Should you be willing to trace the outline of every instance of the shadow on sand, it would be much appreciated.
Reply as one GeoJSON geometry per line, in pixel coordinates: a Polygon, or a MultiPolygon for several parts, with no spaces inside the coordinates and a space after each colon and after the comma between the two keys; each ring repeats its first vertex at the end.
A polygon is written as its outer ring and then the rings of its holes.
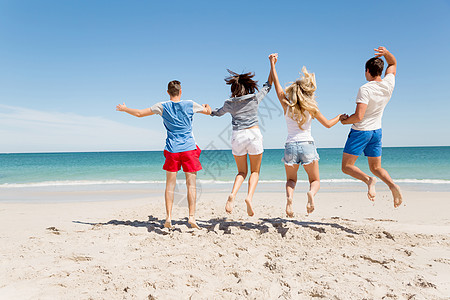
{"type": "MultiPolygon", "coordinates": [[[[228,220],[225,218],[214,218],[207,220],[196,220],[199,227],[208,231],[206,232],[222,230],[226,234],[232,234],[233,228],[244,230],[258,230],[260,234],[268,233],[271,227],[275,228],[282,237],[284,237],[290,228],[285,226],[286,224],[291,223],[321,233],[326,233],[326,227],[331,227],[342,231],[349,234],[358,235],[359,233],[351,229],[335,223],[317,222],[309,222],[292,219],[274,218],[260,218],[258,223],[249,222],[233,221],[228,220]]],[[[136,227],[146,227],[148,232],[153,232],[158,234],[165,235],[175,231],[182,232],[180,228],[168,229],[164,228],[165,219],[159,219],[150,215],[147,221],[129,220],[124,221],[120,220],[111,220],[105,223],[97,223],[77,221],[72,221],[75,223],[95,226],[114,225],[120,225],[136,227]]],[[[185,225],[189,227],[187,221],[187,217],[183,220],[172,220],[172,225],[185,225]]]]}

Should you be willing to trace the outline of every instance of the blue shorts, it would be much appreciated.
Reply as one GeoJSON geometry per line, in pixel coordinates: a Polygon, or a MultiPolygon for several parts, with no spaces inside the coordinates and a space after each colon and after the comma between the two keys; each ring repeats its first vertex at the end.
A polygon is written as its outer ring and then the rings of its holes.
{"type": "Polygon", "coordinates": [[[370,157],[380,157],[382,153],[382,128],[376,130],[362,131],[351,129],[343,151],[345,153],[358,156],[364,152],[365,156],[370,157]]]}
{"type": "Polygon", "coordinates": [[[284,157],[282,160],[285,164],[291,166],[295,164],[299,164],[306,165],[311,163],[316,160],[319,160],[319,156],[317,152],[316,147],[313,141],[301,141],[297,142],[290,142],[285,144],[285,150],[284,157]]]}

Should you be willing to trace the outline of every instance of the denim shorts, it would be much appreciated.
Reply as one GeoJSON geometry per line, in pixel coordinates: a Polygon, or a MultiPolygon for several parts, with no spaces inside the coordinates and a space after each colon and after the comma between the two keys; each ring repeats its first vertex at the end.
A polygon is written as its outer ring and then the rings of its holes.
{"type": "Polygon", "coordinates": [[[290,142],[285,144],[285,148],[284,157],[282,160],[285,164],[291,166],[295,164],[307,165],[311,163],[316,160],[319,160],[319,156],[315,145],[313,141],[300,141],[296,142],[290,142]]]}
{"type": "Polygon", "coordinates": [[[345,153],[358,156],[364,152],[365,156],[370,157],[380,157],[382,153],[382,128],[375,130],[363,131],[352,129],[351,130],[348,136],[348,138],[343,151],[345,153]]]}

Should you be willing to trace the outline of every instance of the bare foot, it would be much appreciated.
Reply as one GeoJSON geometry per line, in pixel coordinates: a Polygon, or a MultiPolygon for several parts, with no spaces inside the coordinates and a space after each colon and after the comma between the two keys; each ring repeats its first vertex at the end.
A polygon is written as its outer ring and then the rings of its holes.
{"type": "Polygon", "coordinates": [[[201,229],[197,224],[195,220],[194,216],[189,216],[188,223],[190,224],[191,228],[200,229],[201,229]]]}
{"type": "Polygon", "coordinates": [[[308,192],[307,193],[308,200],[307,204],[306,209],[307,207],[307,213],[309,214],[313,212],[314,210],[314,196],[312,192],[310,191],[308,192]]]}
{"type": "Polygon", "coordinates": [[[164,226],[166,228],[172,229],[173,227],[173,226],[170,219],[166,219],[164,226]]]}
{"type": "Polygon", "coordinates": [[[249,216],[254,216],[254,212],[252,207],[252,203],[251,200],[245,199],[245,200],[247,207],[247,212],[249,216]]]}
{"type": "Polygon", "coordinates": [[[231,214],[232,210],[233,210],[234,200],[235,197],[234,196],[230,194],[228,197],[227,203],[226,204],[225,209],[228,214],[231,214]]]}
{"type": "Polygon", "coordinates": [[[293,202],[292,198],[287,198],[286,211],[286,213],[287,217],[291,218],[294,217],[294,213],[292,207],[293,202]]]}
{"type": "Polygon", "coordinates": [[[369,180],[368,184],[367,182],[368,187],[368,191],[367,195],[370,201],[375,201],[376,192],[375,185],[377,180],[376,177],[370,177],[369,180]]]}
{"type": "Polygon", "coordinates": [[[391,188],[391,190],[394,200],[394,208],[395,208],[399,207],[402,203],[402,195],[400,189],[398,185],[393,185],[395,186],[391,188]]]}

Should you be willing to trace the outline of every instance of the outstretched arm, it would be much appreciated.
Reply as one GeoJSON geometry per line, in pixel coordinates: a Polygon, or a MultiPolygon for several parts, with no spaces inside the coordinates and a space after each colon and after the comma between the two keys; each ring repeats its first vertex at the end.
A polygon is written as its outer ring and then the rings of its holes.
{"type": "Polygon", "coordinates": [[[330,120],[323,116],[321,112],[319,111],[315,116],[315,117],[324,127],[329,128],[333,127],[335,125],[339,122],[343,115],[341,114],[337,115],[337,116],[330,120]]]}
{"type": "Polygon", "coordinates": [[[198,112],[206,115],[210,115],[212,111],[211,107],[207,104],[202,104],[203,110],[204,111],[198,112]]]}
{"type": "Polygon", "coordinates": [[[384,47],[381,46],[376,49],[373,49],[376,51],[375,56],[378,57],[384,56],[388,65],[387,70],[386,68],[385,76],[388,74],[393,74],[394,76],[396,75],[396,71],[397,63],[396,59],[393,54],[388,51],[385,47],[384,47]]]}
{"type": "Polygon", "coordinates": [[[222,116],[226,113],[230,111],[229,103],[226,100],[222,108],[217,108],[214,110],[212,110],[210,115],[213,116],[218,116],[218,117],[222,116]]]}
{"type": "Polygon", "coordinates": [[[342,124],[352,124],[360,122],[363,118],[365,114],[365,112],[367,108],[367,104],[361,103],[357,103],[357,106],[354,114],[353,114],[347,118],[342,120],[341,121],[342,124]]]}
{"type": "Polygon", "coordinates": [[[193,106],[193,112],[195,113],[199,113],[207,115],[210,115],[211,113],[211,109],[209,105],[207,104],[203,104],[201,105],[193,101],[192,100],[193,106]]]}
{"type": "Polygon", "coordinates": [[[269,57],[271,68],[271,73],[277,96],[285,112],[287,107],[285,94],[283,90],[279,81],[275,65],[277,61],[278,55],[279,54],[276,53],[269,55],[269,57]]]}
{"type": "Polygon", "coordinates": [[[151,115],[155,114],[154,113],[150,108],[142,109],[141,110],[137,109],[128,108],[125,104],[125,103],[121,104],[118,104],[116,107],[116,111],[122,111],[137,117],[143,117],[151,115]]]}

